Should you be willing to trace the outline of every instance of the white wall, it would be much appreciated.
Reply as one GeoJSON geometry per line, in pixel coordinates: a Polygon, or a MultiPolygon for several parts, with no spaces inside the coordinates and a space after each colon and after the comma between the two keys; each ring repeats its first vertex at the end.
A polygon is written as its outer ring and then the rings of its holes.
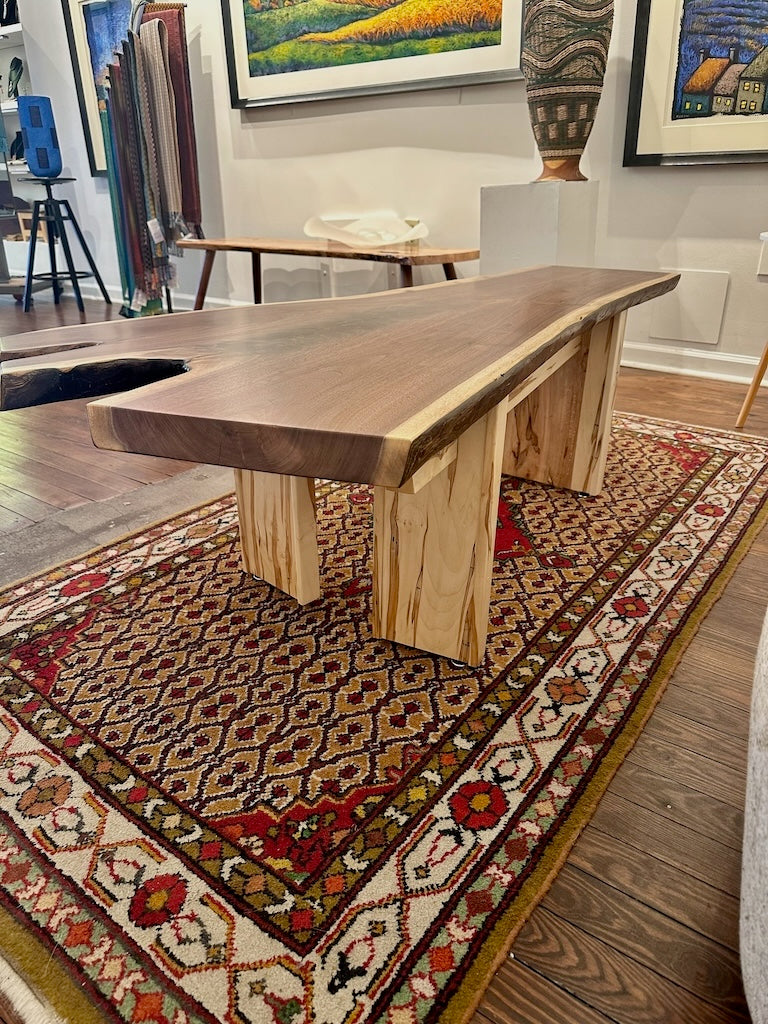
{"type": "MultiPolygon", "coordinates": [[[[354,214],[385,207],[426,221],[434,244],[478,246],[480,227],[480,190],[483,185],[530,181],[539,171],[521,81],[235,111],[230,108],[220,4],[214,0],[188,0],[187,18],[206,234],[297,236],[309,215],[354,214]]],[[[621,167],[635,9],[633,0],[618,2],[603,100],[584,162],[588,175],[601,181],[596,261],[609,266],[727,270],[732,275],[722,334],[717,347],[689,346],[678,356],[675,343],[648,342],[647,323],[635,322],[629,358],[650,365],[686,367],[748,379],[768,334],[768,288],[755,281],[759,231],[768,228],[768,194],[765,165],[641,168],[621,167]]],[[[33,88],[52,97],[67,171],[78,177],[72,198],[106,281],[118,285],[106,181],[90,178],[60,5],[49,0],[20,0],[33,88]]],[[[386,288],[387,268],[347,262],[330,268],[314,260],[265,259],[265,293],[268,301],[386,288]]],[[[213,300],[248,302],[251,294],[249,260],[235,255],[217,261],[209,294],[213,300]]],[[[179,260],[180,293],[193,294],[201,262],[196,253],[179,260]]],[[[439,267],[417,271],[417,281],[439,280],[439,267]]],[[[471,273],[477,268],[465,263],[459,273],[471,273]]]]}

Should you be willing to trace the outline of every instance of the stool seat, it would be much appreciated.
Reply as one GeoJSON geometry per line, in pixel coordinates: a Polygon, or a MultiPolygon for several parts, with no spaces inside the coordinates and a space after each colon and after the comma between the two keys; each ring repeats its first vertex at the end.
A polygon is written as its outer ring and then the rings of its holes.
{"type": "Polygon", "coordinates": [[[69,280],[72,285],[79,311],[84,313],[84,305],[79,285],[80,280],[87,277],[95,277],[106,304],[111,301],[68,200],[55,198],[51,190],[55,185],[75,182],[75,177],[47,177],[30,175],[21,177],[21,181],[38,184],[45,188],[46,198],[34,201],[24,295],[24,311],[29,312],[35,280],[50,283],[53,289],[55,304],[59,303],[62,290],[61,281],[69,280]],[[34,266],[39,226],[41,222],[48,226],[47,237],[51,268],[49,272],[34,274],[34,266]],[[67,223],[71,224],[79,242],[90,269],[86,271],[75,269],[66,228],[67,223]],[[67,270],[60,272],[57,267],[55,243],[58,238],[61,243],[67,270]]]}
{"type": "Polygon", "coordinates": [[[62,176],[52,177],[41,177],[33,175],[20,176],[18,180],[22,182],[31,183],[36,183],[46,185],[53,185],[59,183],[70,183],[76,181],[77,179],[73,177],[66,177],[62,176]]]}

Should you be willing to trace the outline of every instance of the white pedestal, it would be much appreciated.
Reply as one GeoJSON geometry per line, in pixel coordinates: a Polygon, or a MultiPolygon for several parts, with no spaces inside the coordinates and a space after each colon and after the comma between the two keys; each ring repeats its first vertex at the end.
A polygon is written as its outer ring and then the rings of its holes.
{"type": "Polygon", "coordinates": [[[596,223],[599,185],[597,181],[578,182],[550,181],[527,184],[514,184],[482,187],[481,192],[481,215],[480,274],[494,274],[532,265],[559,265],[594,266],[596,223]]]}

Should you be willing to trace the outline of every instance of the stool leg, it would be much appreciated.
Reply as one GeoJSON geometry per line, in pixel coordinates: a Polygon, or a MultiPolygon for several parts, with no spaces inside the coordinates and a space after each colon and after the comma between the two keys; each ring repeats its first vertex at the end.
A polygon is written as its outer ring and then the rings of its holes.
{"type": "Polygon", "coordinates": [[[34,201],[29,245],[25,286],[24,293],[24,311],[28,312],[30,308],[32,296],[32,283],[38,230],[40,221],[40,212],[41,200],[34,201]]]}
{"type": "Polygon", "coordinates": [[[62,289],[59,284],[55,245],[55,241],[59,234],[56,217],[55,200],[51,196],[43,201],[44,217],[47,229],[51,276],[51,280],[55,304],[59,304],[62,289]]]}
{"type": "Polygon", "coordinates": [[[63,200],[63,204],[67,212],[68,218],[71,223],[90,268],[95,278],[104,299],[107,304],[111,304],[111,300],[100,275],[78,223],[72,211],[70,204],[68,200],[63,200]]]}
{"type": "Polygon", "coordinates": [[[54,202],[54,214],[56,226],[60,236],[65,260],[74,292],[78,308],[81,313],[85,312],[84,304],[80,290],[78,277],[73,261],[70,247],[66,232],[64,221],[61,215],[60,202],[54,202]]]}
{"type": "Polygon", "coordinates": [[[744,425],[758,391],[763,378],[768,368],[768,344],[766,344],[761,360],[756,370],[743,404],[735,425],[737,429],[741,429],[744,425]]]}

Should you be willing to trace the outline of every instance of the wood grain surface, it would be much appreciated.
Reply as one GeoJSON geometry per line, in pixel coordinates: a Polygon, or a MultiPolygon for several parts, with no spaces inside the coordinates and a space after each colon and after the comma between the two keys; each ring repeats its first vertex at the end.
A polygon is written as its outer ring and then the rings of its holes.
{"type": "Polygon", "coordinates": [[[351,247],[342,243],[320,239],[286,239],[241,237],[237,238],[201,239],[185,239],[178,242],[180,248],[209,252],[232,251],[308,256],[322,256],[390,263],[396,263],[413,266],[460,262],[479,259],[479,249],[438,248],[426,245],[420,242],[369,248],[363,245],[351,247]]]}
{"type": "MultiPolygon", "coordinates": [[[[67,394],[68,380],[87,381],[86,368],[121,360],[184,360],[188,372],[88,406],[93,439],[99,447],[296,476],[312,476],[397,487],[498,403],[569,341],[632,306],[674,288],[677,275],[583,268],[551,267],[360,297],[238,308],[64,328],[38,334],[35,345],[56,348],[79,340],[95,349],[6,361],[0,379],[0,408],[23,405],[25,396],[44,402],[40,381],[46,376],[53,398],[67,394]]],[[[30,341],[9,338],[0,349],[12,352],[30,341]]]]}

